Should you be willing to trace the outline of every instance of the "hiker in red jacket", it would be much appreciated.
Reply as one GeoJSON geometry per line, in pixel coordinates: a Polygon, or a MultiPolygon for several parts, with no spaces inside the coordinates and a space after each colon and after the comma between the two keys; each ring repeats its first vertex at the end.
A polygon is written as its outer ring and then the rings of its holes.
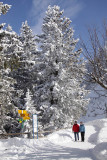
{"type": "Polygon", "coordinates": [[[78,126],[77,121],[75,121],[72,129],[74,133],[75,140],[76,142],[78,138],[79,141],[79,124],[78,126]]]}

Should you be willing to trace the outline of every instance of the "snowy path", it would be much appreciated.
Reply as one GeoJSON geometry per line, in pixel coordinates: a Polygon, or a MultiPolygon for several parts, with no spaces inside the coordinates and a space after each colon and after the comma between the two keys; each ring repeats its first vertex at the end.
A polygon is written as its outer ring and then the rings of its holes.
{"type": "Polygon", "coordinates": [[[42,138],[37,140],[32,140],[17,138],[15,138],[7,140],[1,140],[0,143],[0,160],[102,160],[107,160],[107,120],[105,119],[103,120],[99,120],[90,122],[86,124],[86,137],[85,142],[74,142],[74,137],[72,132],[71,129],[63,130],[54,133],[50,135],[46,138],[42,138]]]}

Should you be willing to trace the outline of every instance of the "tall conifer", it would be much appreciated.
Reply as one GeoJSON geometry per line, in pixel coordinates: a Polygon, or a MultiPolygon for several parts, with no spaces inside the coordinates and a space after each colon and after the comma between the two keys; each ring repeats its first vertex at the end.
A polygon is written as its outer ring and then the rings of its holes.
{"type": "Polygon", "coordinates": [[[71,25],[71,21],[67,18],[62,16],[64,11],[60,11],[60,7],[56,6],[53,7],[49,6],[44,19],[42,27],[43,34],[39,35],[38,37],[38,41],[40,44],[41,51],[42,57],[42,62],[44,66],[44,68],[40,70],[41,80],[40,87],[38,87],[38,91],[35,93],[39,95],[39,101],[38,105],[41,112],[40,117],[41,115],[41,123],[45,126],[43,127],[55,126],[58,128],[66,126],[75,118],[79,118],[80,114],[82,114],[85,110],[88,100],[84,98],[87,92],[81,84],[82,84],[82,82],[85,70],[85,65],[84,61],[80,58],[80,55],[82,51],[81,49],[77,50],[76,49],[76,45],[78,41],[74,39],[74,31],[72,27],[69,25],[71,25]]]}

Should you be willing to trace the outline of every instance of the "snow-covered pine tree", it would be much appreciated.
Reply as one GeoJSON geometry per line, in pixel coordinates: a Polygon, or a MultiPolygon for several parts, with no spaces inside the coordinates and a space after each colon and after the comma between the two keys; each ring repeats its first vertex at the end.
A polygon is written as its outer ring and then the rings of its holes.
{"type": "Polygon", "coordinates": [[[18,121],[14,119],[18,116],[15,115],[17,115],[15,107],[17,107],[18,106],[14,104],[18,101],[20,94],[22,94],[21,91],[17,90],[14,90],[14,86],[16,82],[12,75],[12,72],[17,69],[20,65],[20,57],[19,57],[22,52],[20,45],[20,40],[19,42],[17,34],[12,30],[12,29],[9,25],[6,29],[6,30],[1,29],[1,35],[3,35],[1,41],[0,40],[0,45],[2,49],[1,54],[1,68],[0,72],[1,76],[0,83],[1,81],[1,87],[0,92],[1,96],[1,113],[2,117],[1,119],[2,124],[1,126],[3,130],[3,125],[5,129],[8,122],[8,130],[10,125],[11,128],[11,124],[14,123],[16,124],[18,121]]]}
{"type": "Polygon", "coordinates": [[[12,117],[15,111],[14,105],[12,103],[12,97],[14,90],[13,86],[11,85],[15,82],[14,81],[12,78],[8,77],[8,69],[6,70],[3,69],[3,66],[0,70],[0,77],[1,75],[0,80],[0,131],[3,132],[4,130],[4,125],[8,122],[10,121],[8,120],[12,120],[12,117]],[[11,111],[12,116],[8,115],[8,113],[10,113],[11,111]]]}
{"type": "Polygon", "coordinates": [[[84,114],[83,113],[88,102],[88,101],[85,97],[87,90],[86,91],[83,85],[82,87],[83,76],[85,71],[85,62],[80,58],[81,50],[82,49],[75,51],[75,48],[78,41],[73,38],[74,31],[73,30],[70,26],[71,22],[68,18],[64,17],[62,17],[63,11],[60,11],[60,7],[56,6],[53,7],[49,6],[44,19],[42,27],[43,34],[39,35],[38,37],[38,41],[42,50],[41,52],[42,56],[42,67],[39,73],[40,77],[40,83],[38,86],[38,88],[35,93],[36,97],[38,97],[39,98],[35,100],[38,102],[38,107],[41,112],[39,116],[39,120],[43,126],[45,128],[50,127],[59,128],[68,126],[74,118],[79,118],[80,114],[84,114]]]}
{"type": "MultiPolygon", "coordinates": [[[[8,86],[10,86],[8,81],[5,79],[5,81],[3,75],[4,75],[3,60],[3,52],[2,54],[3,47],[1,45],[1,41],[4,36],[5,36],[5,32],[4,34],[2,27],[3,28],[5,24],[3,23],[4,24],[0,24],[0,132],[2,133],[4,130],[3,126],[4,124],[6,114],[6,110],[7,106],[5,107],[4,107],[7,101],[9,104],[10,100],[8,95],[7,97],[8,93],[6,93],[6,90],[11,88],[8,86]]],[[[0,2],[0,15],[3,14],[5,14],[11,6],[4,4],[2,3],[4,2],[0,2]]]]}
{"type": "MultiPolygon", "coordinates": [[[[10,124],[12,123],[12,119],[15,118],[15,107],[13,103],[12,104],[13,99],[13,95],[15,91],[13,85],[14,87],[15,80],[9,76],[11,69],[10,65],[12,66],[13,61],[12,60],[10,64],[10,61],[11,57],[7,57],[5,53],[5,52],[10,46],[6,44],[8,38],[13,36],[13,34],[8,31],[4,30],[3,29],[3,28],[5,24],[1,24],[0,27],[0,132],[4,133],[3,132],[5,131],[4,126],[5,126],[7,122],[11,121],[10,124]],[[6,42],[4,40],[5,38],[6,42]]],[[[10,8],[11,6],[7,4],[3,4],[3,2],[0,2],[0,15],[2,14],[6,14],[6,13],[10,8]]],[[[9,129],[9,124],[8,127],[8,133],[10,128],[9,129]]]]}
{"type": "Polygon", "coordinates": [[[30,27],[30,25],[29,27],[27,21],[26,21],[23,23],[22,24],[20,37],[21,43],[22,41],[24,51],[24,55],[23,55],[26,61],[27,64],[28,62],[29,66],[31,66],[35,65],[35,61],[37,48],[36,43],[35,36],[34,36],[32,31],[30,27]]]}
{"type": "Polygon", "coordinates": [[[36,77],[35,79],[35,77],[36,73],[34,69],[35,64],[36,60],[36,52],[37,48],[34,35],[33,35],[32,31],[28,25],[27,21],[24,22],[26,23],[22,23],[21,32],[20,37],[19,38],[22,44],[23,52],[24,53],[20,55],[21,63],[21,65],[17,71],[16,70],[15,78],[17,82],[17,87],[18,89],[22,89],[24,94],[23,94],[22,99],[22,103],[24,106],[24,99],[26,95],[27,89],[28,87],[32,92],[33,84],[35,84],[36,77]]]}
{"type": "Polygon", "coordinates": [[[33,100],[33,96],[30,90],[28,89],[27,89],[25,101],[25,106],[24,107],[29,114],[30,118],[30,120],[26,120],[26,122],[24,124],[25,128],[24,126],[25,131],[31,133],[29,134],[33,134],[33,114],[37,114],[37,112],[35,108],[35,105],[33,100]]]}
{"type": "Polygon", "coordinates": [[[22,47],[22,45],[17,34],[18,33],[16,33],[13,31],[11,26],[9,24],[5,30],[4,29],[5,35],[5,36],[6,37],[2,38],[2,42],[1,42],[4,46],[4,51],[3,49],[4,56],[6,60],[5,64],[4,62],[4,67],[6,68],[10,68],[11,70],[12,71],[17,70],[20,66],[21,65],[20,62],[20,56],[23,52],[22,47]]]}

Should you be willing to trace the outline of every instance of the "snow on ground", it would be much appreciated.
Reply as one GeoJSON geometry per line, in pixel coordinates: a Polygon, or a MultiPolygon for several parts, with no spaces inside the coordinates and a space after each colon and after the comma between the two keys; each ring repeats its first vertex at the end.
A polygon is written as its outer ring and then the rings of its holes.
{"type": "Polygon", "coordinates": [[[74,141],[74,136],[72,132],[72,129],[61,130],[53,133],[49,135],[45,138],[34,139],[15,138],[5,139],[0,140],[0,160],[107,160],[107,119],[99,119],[97,120],[91,121],[85,124],[86,128],[85,142],[81,142],[81,139],[77,142],[74,141]]]}

